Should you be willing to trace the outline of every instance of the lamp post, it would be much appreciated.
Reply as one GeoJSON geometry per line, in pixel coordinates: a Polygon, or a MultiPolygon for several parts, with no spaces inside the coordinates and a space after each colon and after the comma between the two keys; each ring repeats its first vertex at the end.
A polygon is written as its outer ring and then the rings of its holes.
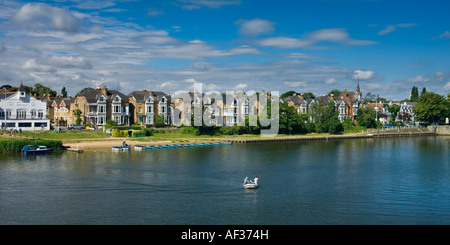
{"type": "Polygon", "coordinates": [[[5,105],[3,109],[4,119],[4,126],[2,126],[2,130],[4,127],[6,130],[6,107],[5,109],[6,105],[6,93],[7,89],[5,87],[4,90],[5,98],[4,105],[5,105]]]}

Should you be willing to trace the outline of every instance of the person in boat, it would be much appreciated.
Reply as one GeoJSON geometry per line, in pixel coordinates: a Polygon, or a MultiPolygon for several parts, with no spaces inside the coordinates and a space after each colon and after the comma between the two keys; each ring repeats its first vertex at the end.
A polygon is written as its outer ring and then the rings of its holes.
{"type": "Polygon", "coordinates": [[[244,180],[244,185],[248,183],[249,183],[248,177],[247,176],[244,180]]]}
{"type": "Polygon", "coordinates": [[[125,147],[127,146],[126,142],[124,140],[122,146],[125,147]]]}
{"type": "Polygon", "coordinates": [[[258,176],[255,176],[254,180],[253,181],[256,186],[258,183],[257,184],[258,180],[258,176]]]}

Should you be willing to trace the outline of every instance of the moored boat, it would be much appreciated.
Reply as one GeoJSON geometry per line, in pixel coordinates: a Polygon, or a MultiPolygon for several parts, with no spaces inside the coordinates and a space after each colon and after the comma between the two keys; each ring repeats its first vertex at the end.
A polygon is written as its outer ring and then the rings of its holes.
{"type": "Polygon", "coordinates": [[[129,145],[126,145],[122,146],[113,146],[112,149],[114,151],[127,151],[129,150],[131,146],[129,145]]]}
{"type": "Polygon", "coordinates": [[[23,146],[22,153],[27,154],[38,154],[47,153],[52,150],[49,148],[45,146],[29,145],[23,146]]]}
{"type": "Polygon", "coordinates": [[[135,144],[134,149],[140,151],[146,149],[146,146],[144,145],[136,145],[135,144]]]}

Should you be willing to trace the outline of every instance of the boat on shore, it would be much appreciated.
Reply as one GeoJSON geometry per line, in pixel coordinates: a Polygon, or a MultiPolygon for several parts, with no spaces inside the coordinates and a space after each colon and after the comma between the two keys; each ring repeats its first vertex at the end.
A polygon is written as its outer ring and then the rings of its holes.
{"type": "Polygon", "coordinates": [[[145,145],[135,145],[134,147],[134,151],[135,150],[141,151],[147,148],[146,147],[145,145]]]}
{"type": "Polygon", "coordinates": [[[126,145],[122,146],[113,146],[112,149],[114,151],[127,151],[129,150],[131,146],[129,145],[126,145]]]}
{"type": "Polygon", "coordinates": [[[29,145],[25,145],[21,151],[25,154],[45,154],[52,150],[49,148],[45,146],[29,145]]]}

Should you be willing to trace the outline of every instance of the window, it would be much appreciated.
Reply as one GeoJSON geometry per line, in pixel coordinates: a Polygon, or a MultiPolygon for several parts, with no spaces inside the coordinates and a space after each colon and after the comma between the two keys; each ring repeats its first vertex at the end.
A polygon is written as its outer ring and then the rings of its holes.
{"type": "Polygon", "coordinates": [[[152,113],[153,111],[153,106],[148,106],[147,109],[147,113],[152,113]]]}
{"type": "Polygon", "coordinates": [[[20,123],[19,121],[18,126],[21,127],[32,127],[32,123],[31,122],[29,123],[20,123]]]}
{"type": "Polygon", "coordinates": [[[142,107],[139,107],[139,113],[142,113],[142,107]]]}
{"type": "Polygon", "coordinates": [[[98,112],[101,113],[105,113],[106,111],[106,106],[104,105],[99,105],[98,108],[98,112]]]}
{"type": "Polygon", "coordinates": [[[39,119],[43,119],[44,117],[44,115],[43,110],[39,110],[38,113],[38,117],[39,119]]]}
{"type": "Polygon", "coordinates": [[[26,110],[17,110],[17,119],[26,119],[26,110]]]}
{"type": "Polygon", "coordinates": [[[121,113],[121,106],[119,105],[114,105],[113,108],[113,112],[116,113],[121,113]]]}

